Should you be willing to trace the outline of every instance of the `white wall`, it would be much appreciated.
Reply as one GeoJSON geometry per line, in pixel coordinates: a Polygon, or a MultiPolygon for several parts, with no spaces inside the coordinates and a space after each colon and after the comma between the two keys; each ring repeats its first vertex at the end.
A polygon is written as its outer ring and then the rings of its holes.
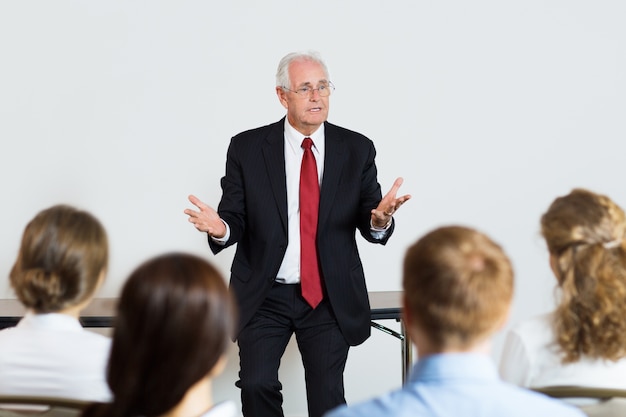
{"type": "MultiPolygon", "coordinates": [[[[219,201],[226,149],[231,136],[243,130],[278,120],[284,113],[274,94],[274,71],[279,58],[292,50],[317,49],[327,60],[335,86],[330,121],[367,134],[377,144],[379,179],[384,190],[388,189],[396,176],[406,177],[402,191],[414,195],[397,216],[398,229],[387,247],[361,245],[370,290],[400,290],[401,262],[405,248],[424,232],[441,224],[458,223],[481,228],[502,243],[514,261],[518,282],[511,323],[551,308],[553,285],[537,221],[554,197],[581,185],[607,194],[626,206],[623,176],[626,102],[626,6],[621,0],[431,1],[320,0],[314,3],[282,0],[217,2],[194,0],[170,1],[134,1],[6,0],[0,3],[0,181],[1,185],[0,297],[13,298],[6,279],[25,223],[40,209],[62,201],[93,211],[108,228],[112,247],[110,274],[101,296],[115,296],[129,270],[147,257],[163,251],[184,250],[208,257],[227,275],[233,251],[212,257],[202,236],[185,221],[186,196],[192,192],[214,205],[219,201]]],[[[374,337],[351,353],[346,374],[348,401],[357,401],[399,385],[399,341],[374,331],[374,337]]],[[[289,346],[282,371],[287,416],[305,416],[304,392],[297,348],[289,346]]],[[[239,398],[235,387],[237,360],[234,348],[232,362],[216,388],[216,398],[239,398]]]]}

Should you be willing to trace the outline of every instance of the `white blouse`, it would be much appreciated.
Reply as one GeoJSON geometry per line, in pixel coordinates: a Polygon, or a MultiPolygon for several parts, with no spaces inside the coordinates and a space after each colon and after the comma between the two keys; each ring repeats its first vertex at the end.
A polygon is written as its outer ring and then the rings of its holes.
{"type": "Polygon", "coordinates": [[[68,398],[87,401],[110,401],[111,395],[105,379],[105,375],[111,342],[110,338],[83,329],[77,319],[64,314],[37,314],[27,313],[16,327],[0,330],[0,395],[26,395],[68,398]]]}
{"type": "Polygon", "coordinates": [[[579,386],[601,388],[626,389],[626,358],[616,362],[600,359],[583,358],[577,362],[565,364],[561,362],[562,354],[556,340],[552,326],[552,313],[533,318],[518,325],[508,333],[503,350],[500,362],[500,372],[502,379],[520,386],[534,388],[552,386],[579,386]]]}

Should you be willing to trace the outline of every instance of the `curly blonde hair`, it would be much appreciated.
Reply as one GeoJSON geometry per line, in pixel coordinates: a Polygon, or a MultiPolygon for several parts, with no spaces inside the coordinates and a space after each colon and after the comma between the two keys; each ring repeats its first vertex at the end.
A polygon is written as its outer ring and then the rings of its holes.
{"type": "Polygon", "coordinates": [[[541,229],[551,255],[552,266],[560,286],[560,298],[554,317],[554,325],[557,342],[563,353],[562,363],[576,362],[584,356],[597,359],[617,360],[626,356],[626,251],[624,247],[624,238],[626,230],[626,217],[623,210],[609,198],[583,189],[575,189],[567,195],[557,198],[541,218],[541,229]]]}

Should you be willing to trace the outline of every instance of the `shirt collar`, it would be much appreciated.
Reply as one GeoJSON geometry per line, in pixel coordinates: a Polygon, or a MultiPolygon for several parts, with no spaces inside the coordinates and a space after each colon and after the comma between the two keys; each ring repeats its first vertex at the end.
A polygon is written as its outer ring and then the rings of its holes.
{"type": "Polygon", "coordinates": [[[38,314],[31,312],[27,312],[17,325],[17,327],[24,328],[47,329],[73,331],[82,331],[82,327],[79,321],[75,318],[66,314],[56,313],[50,313],[38,314]]]}
{"type": "Polygon", "coordinates": [[[448,353],[432,355],[419,359],[412,371],[410,378],[411,382],[418,381],[432,380],[453,379],[494,380],[499,380],[496,368],[491,358],[487,355],[474,353],[448,353]]]}
{"type": "Polygon", "coordinates": [[[285,124],[284,131],[285,139],[293,149],[301,149],[302,140],[306,137],[310,137],[313,142],[313,149],[318,151],[318,153],[322,153],[324,146],[325,125],[323,122],[318,129],[309,136],[305,136],[294,128],[289,122],[287,118],[285,118],[285,124]]]}

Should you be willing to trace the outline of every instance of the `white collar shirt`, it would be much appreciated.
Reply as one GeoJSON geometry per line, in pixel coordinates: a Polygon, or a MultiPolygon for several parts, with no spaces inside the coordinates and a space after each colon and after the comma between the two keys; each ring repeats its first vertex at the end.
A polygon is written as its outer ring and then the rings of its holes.
{"type": "MultiPolygon", "coordinates": [[[[562,351],[558,345],[553,327],[554,313],[548,313],[528,319],[518,324],[509,331],[505,340],[500,361],[500,374],[505,381],[524,387],[569,386],[582,386],[598,388],[626,389],[626,357],[615,361],[582,356],[577,362],[562,364],[562,351]]],[[[583,404],[594,402],[567,399],[570,403],[583,404]]]]}
{"type": "Polygon", "coordinates": [[[64,314],[39,314],[27,313],[20,321],[17,326],[0,331],[0,395],[26,395],[68,398],[87,401],[110,401],[111,395],[106,382],[105,376],[111,341],[108,337],[83,329],[77,319],[64,314]]]}
{"type": "MultiPolygon", "coordinates": [[[[296,284],[300,282],[300,262],[299,181],[302,158],[304,151],[301,146],[304,137],[310,137],[313,142],[312,152],[315,156],[321,192],[325,155],[325,128],[323,123],[311,136],[305,136],[296,130],[285,117],[284,128],[284,150],[288,211],[288,246],[275,280],[280,283],[287,284],[296,284]]],[[[390,223],[382,228],[377,228],[371,225],[370,234],[377,239],[383,239],[389,231],[390,223]]],[[[230,237],[230,227],[225,221],[226,233],[222,238],[210,237],[217,244],[224,245],[230,237]]]]}
{"type": "Polygon", "coordinates": [[[304,151],[301,145],[304,137],[310,137],[313,142],[312,150],[315,157],[320,187],[322,182],[325,151],[325,135],[323,123],[311,136],[305,136],[288,123],[285,117],[284,140],[284,149],[287,195],[288,212],[288,244],[284,258],[277,274],[276,281],[285,284],[295,284],[300,282],[300,220],[299,197],[299,184],[302,159],[304,151]]]}

